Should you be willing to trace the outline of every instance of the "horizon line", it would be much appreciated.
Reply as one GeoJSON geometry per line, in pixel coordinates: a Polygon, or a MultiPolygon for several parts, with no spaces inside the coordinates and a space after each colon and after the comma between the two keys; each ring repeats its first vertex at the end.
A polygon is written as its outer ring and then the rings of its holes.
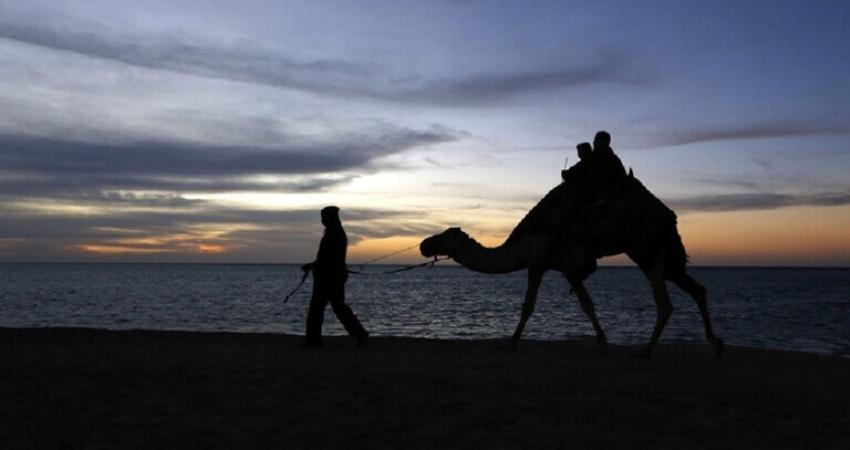
{"type": "MultiPolygon", "coordinates": [[[[0,265],[52,264],[85,265],[110,264],[119,265],[220,265],[290,266],[301,266],[303,262],[199,262],[187,261],[183,262],[177,261],[160,262],[144,261],[0,261],[0,265]]],[[[829,269],[850,270],[850,265],[765,265],[729,264],[725,265],[719,264],[687,264],[688,268],[730,268],[753,269],[829,269]]],[[[360,266],[393,267],[413,265],[418,263],[375,263],[369,264],[347,263],[347,266],[360,266]]],[[[639,269],[636,264],[599,264],[598,268],[630,268],[639,269]]],[[[443,265],[436,265],[433,267],[464,267],[453,261],[443,265]]]]}

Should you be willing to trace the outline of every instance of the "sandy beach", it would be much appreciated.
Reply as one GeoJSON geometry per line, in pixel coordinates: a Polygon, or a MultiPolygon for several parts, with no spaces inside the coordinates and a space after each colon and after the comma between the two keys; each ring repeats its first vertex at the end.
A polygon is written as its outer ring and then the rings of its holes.
{"type": "Polygon", "coordinates": [[[0,329],[0,449],[201,448],[678,448],[845,448],[850,442],[850,359],[729,346],[720,360],[707,345],[661,343],[651,361],[628,357],[633,348],[614,346],[610,355],[595,354],[591,341],[525,341],[517,351],[500,351],[494,341],[452,341],[400,338],[373,338],[367,349],[355,349],[347,338],[330,338],[321,350],[301,348],[299,336],[256,334],[51,329],[0,329]]]}

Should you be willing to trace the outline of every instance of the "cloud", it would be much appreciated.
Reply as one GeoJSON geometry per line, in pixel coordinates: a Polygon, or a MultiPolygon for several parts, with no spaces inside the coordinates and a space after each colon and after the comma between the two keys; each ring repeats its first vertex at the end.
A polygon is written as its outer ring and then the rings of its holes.
{"type": "Polygon", "coordinates": [[[385,126],[377,130],[318,140],[292,140],[282,143],[277,149],[246,146],[220,146],[180,141],[116,142],[86,142],[65,140],[58,138],[17,135],[0,135],[0,171],[6,175],[0,183],[0,193],[25,195],[39,192],[44,194],[128,189],[198,191],[255,190],[306,191],[320,190],[351,180],[344,172],[372,167],[376,159],[403,152],[415,147],[455,141],[453,132],[438,127],[422,130],[385,126]],[[315,176],[292,180],[258,181],[255,177],[266,176],[315,176]]]}
{"type": "Polygon", "coordinates": [[[302,174],[335,172],[365,166],[374,159],[405,151],[417,146],[448,142],[455,139],[449,132],[442,129],[418,130],[389,128],[374,134],[344,136],[329,141],[309,142],[287,142],[274,149],[254,147],[224,146],[174,141],[154,141],[134,143],[94,143],[18,135],[0,135],[0,168],[11,171],[58,174],[100,174],[139,176],[240,176],[256,174],[302,174]]]}
{"type": "Polygon", "coordinates": [[[485,73],[438,79],[424,79],[417,74],[393,73],[393,69],[378,64],[331,59],[304,60],[287,54],[284,50],[245,40],[233,43],[212,42],[182,34],[131,34],[100,25],[67,18],[58,19],[53,16],[33,24],[9,14],[7,19],[0,19],[0,37],[15,42],[141,67],[218,79],[278,87],[337,97],[357,97],[392,102],[412,103],[448,107],[482,106],[503,102],[520,95],[543,91],[579,87],[602,82],[633,83],[637,80],[625,71],[625,57],[606,51],[605,56],[569,67],[546,68],[514,73],[485,73]]]}
{"type": "Polygon", "coordinates": [[[235,179],[215,178],[193,179],[96,175],[92,174],[84,177],[71,178],[66,176],[58,178],[38,177],[10,177],[0,178],[0,196],[19,199],[36,198],[68,199],[87,204],[97,203],[102,204],[126,203],[142,206],[184,206],[184,202],[196,202],[199,200],[188,200],[172,192],[195,192],[200,193],[223,192],[323,192],[335,187],[349,182],[354,179],[354,175],[335,176],[323,175],[300,177],[294,180],[256,181],[235,179]],[[167,192],[155,194],[126,192],[133,190],[167,192]]]}
{"type": "Polygon", "coordinates": [[[621,57],[612,56],[575,67],[552,70],[531,71],[523,73],[491,74],[480,74],[457,79],[445,79],[424,83],[421,87],[391,94],[386,96],[399,100],[444,106],[461,107],[486,105],[501,102],[523,94],[552,90],[579,87],[602,82],[635,83],[639,80],[624,74],[625,60],[621,57]]]}
{"type": "Polygon", "coordinates": [[[700,196],[678,199],[672,199],[665,202],[676,211],[729,211],[773,209],[796,206],[839,206],[850,205],[850,192],[825,192],[823,193],[794,195],[788,194],[764,193],[753,193],[718,195],[700,196]]]}
{"type": "MultiPolygon", "coordinates": [[[[0,204],[0,236],[6,239],[21,239],[48,238],[64,236],[105,237],[125,236],[126,230],[136,230],[140,233],[151,235],[166,233],[176,233],[191,227],[226,225],[244,225],[249,229],[282,228],[319,227],[319,209],[300,209],[278,210],[225,207],[211,202],[191,202],[180,208],[154,210],[111,210],[107,213],[74,214],[70,213],[50,213],[36,203],[28,206],[0,204]],[[27,227],[20,226],[25,222],[27,227]]],[[[399,223],[401,218],[422,217],[422,211],[379,208],[344,208],[340,213],[347,228],[355,229],[366,235],[372,236],[366,223],[399,223]]],[[[383,236],[390,235],[384,232],[376,231],[383,236]]]]}
{"type": "Polygon", "coordinates": [[[731,125],[696,128],[680,131],[666,131],[653,139],[655,146],[675,146],[699,143],[720,141],[777,138],[845,134],[850,133],[850,126],[843,124],[820,123],[807,121],[790,121],[773,121],[744,125],[729,124],[731,125]]]}
{"type": "Polygon", "coordinates": [[[205,227],[227,225],[243,226],[247,229],[261,229],[274,227],[295,229],[318,224],[318,212],[311,210],[294,210],[282,211],[230,209],[209,205],[204,207],[169,211],[117,211],[106,214],[75,215],[71,214],[45,214],[35,211],[19,210],[4,214],[0,221],[0,234],[11,239],[57,239],[108,241],[112,239],[124,238],[130,233],[135,238],[159,236],[185,233],[194,227],[205,227]],[[26,227],[20,226],[23,221],[27,223],[26,227]]]}
{"type": "MultiPolygon", "coordinates": [[[[89,130],[70,139],[56,132],[43,137],[11,132],[0,136],[0,259],[8,261],[96,260],[100,258],[147,261],[210,261],[220,257],[222,261],[296,261],[311,257],[321,230],[317,209],[287,211],[238,209],[184,195],[188,192],[268,191],[279,192],[315,192],[330,189],[354,178],[393,164],[385,159],[417,147],[455,141],[464,133],[438,126],[416,129],[370,120],[363,126],[346,127],[347,131],[330,130],[310,135],[277,132],[264,144],[227,145],[172,138],[139,140],[137,136],[118,130],[105,131],[89,130]]],[[[422,217],[421,213],[375,209],[344,209],[345,224],[352,227],[351,242],[371,236],[370,221],[394,222],[394,217],[422,217]]],[[[383,237],[393,234],[383,224],[374,232],[383,237]]],[[[257,126],[261,129],[276,129],[276,122],[257,126]]]]}
{"type": "Polygon", "coordinates": [[[97,203],[115,205],[131,205],[137,207],[160,208],[185,208],[204,203],[204,200],[194,199],[188,199],[182,196],[174,194],[138,194],[131,192],[94,192],[73,197],[79,203],[87,203],[85,204],[97,203]]]}
{"type": "Polygon", "coordinates": [[[760,188],[763,183],[751,177],[748,178],[744,176],[732,176],[704,175],[698,174],[682,179],[684,181],[726,188],[735,188],[747,190],[756,190],[760,188]]]}
{"type": "Polygon", "coordinates": [[[358,224],[346,225],[346,229],[352,234],[375,239],[403,236],[411,236],[415,237],[431,235],[448,227],[438,223],[432,222],[420,223],[413,219],[406,217],[403,222],[397,221],[391,222],[380,219],[358,224]]]}
{"type": "Polygon", "coordinates": [[[244,41],[228,45],[216,45],[177,35],[151,35],[139,36],[117,33],[113,30],[93,23],[64,18],[57,23],[57,18],[51,17],[35,24],[17,21],[12,17],[0,20],[0,37],[18,42],[86,56],[111,60],[137,66],[236,81],[243,81],[320,92],[328,91],[342,93],[350,90],[349,86],[361,84],[376,76],[376,67],[337,60],[319,60],[301,61],[244,41]]]}
{"type": "MultiPolygon", "coordinates": [[[[16,261],[35,260],[96,260],[100,258],[140,261],[209,261],[220,256],[229,261],[305,261],[313,256],[321,231],[318,209],[272,210],[229,208],[207,202],[196,202],[185,207],[166,210],[112,210],[107,214],[65,214],[47,213],[36,204],[28,208],[0,204],[0,260],[16,261]]],[[[423,236],[435,230],[407,224],[423,216],[422,211],[360,208],[344,208],[341,214],[352,244],[366,238],[398,236],[423,236]]]]}

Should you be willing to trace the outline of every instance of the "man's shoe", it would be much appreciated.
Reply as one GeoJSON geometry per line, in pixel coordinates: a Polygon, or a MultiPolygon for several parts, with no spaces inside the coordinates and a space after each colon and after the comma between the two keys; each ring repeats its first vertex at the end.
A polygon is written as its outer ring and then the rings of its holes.
{"type": "Polygon", "coordinates": [[[358,348],[366,348],[368,344],[368,334],[366,335],[361,337],[356,340],[355,346],[358,348]]]}

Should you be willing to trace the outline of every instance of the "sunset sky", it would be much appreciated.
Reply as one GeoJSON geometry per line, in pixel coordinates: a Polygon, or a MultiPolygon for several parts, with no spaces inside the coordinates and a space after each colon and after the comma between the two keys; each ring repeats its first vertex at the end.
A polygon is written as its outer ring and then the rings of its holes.
{"type": "MultiPolygon", "coordinates": [[[[354,263],[411,245],[450,226],[460,226],[486,244],[498,245],[535,202],[559,182],[565,159],[576,163],[575,146],[603,128],[613,135],[613,149],[646,185],[678,213],[680,230],[694,265],[850,265],[850,2],[830,1],[613,1],[274,1],[270,0],[0,1],[0,261],[304,262],[312,259],[322,232],[319,209],[337,204],[350,239],[349,262],[354,263]]],[[[422,259],[413,250],[389,261],[408,262],[422,259]]]]}

